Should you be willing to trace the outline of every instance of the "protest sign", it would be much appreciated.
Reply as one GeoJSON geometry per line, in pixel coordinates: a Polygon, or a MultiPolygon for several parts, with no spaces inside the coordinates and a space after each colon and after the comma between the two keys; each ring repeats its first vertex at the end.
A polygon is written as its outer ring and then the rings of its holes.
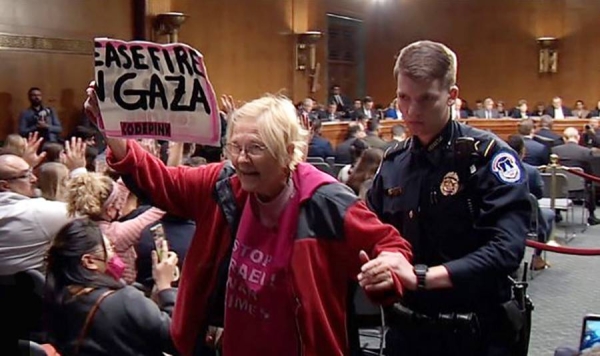
{"type": "Polygon", "coordinates": [[[211,84],[208,78],[202,54],[188,45],[178,43],[172,44],[161,44],[139,41],[128,42],[98,37],[95,41],[95,69],[96,91],[102,118],[98,125],[100,130],[110,137],[131,138],[151,138],[183,142],[191,142],[216,146],[220,144],[220,124],[218,104],[211,84]]]}

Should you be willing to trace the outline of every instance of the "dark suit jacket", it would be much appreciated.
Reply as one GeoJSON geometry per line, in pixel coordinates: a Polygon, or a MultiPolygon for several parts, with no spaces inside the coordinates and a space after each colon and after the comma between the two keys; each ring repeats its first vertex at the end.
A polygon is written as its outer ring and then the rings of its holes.
{"type": "MultiPolygon", "coordinates": [[[[484,109],[480,110],[476,110],[474,114],[475,114],[475,117],[480,118],[486,118],[486,110],[484,109]]],[[[491,118],[500,118],[500,116],[498,110],[494,109],[492,109],[491,112],[491,118]]]]}
{"type": "Polygon", "coordinates": [[[330,113],[326,111],[319,111],[318,114],[319,119],[323,122],[325,122],[337,120],[342,120],[343,116],[343,113],[338,111],[336,111],[332,118],[330,113]]]}
{"type": "MultiPolygon", "coordinates": [[[[569,117],[573,116],[571,109],[568,108],[564,106],[563,105],[562,109],[564,117],[569,117]]],[[[553,107],[551,107],[546,109],[545,114],[549,115],[553,118],[555,118],[555,108],[553,107]]]]}
{"type": "Polygon", "coordinates": [[[349,110],[352,105],[352,101],[348,97],[344,95],[340,95],[342,102],[341,106],[336,99],[334,95],[329,95],[327,101],[326,106],[330,103],[334,102],[338,105],[337,108],[338,111],[343,111],[345,112],[349,110]]]}
{"type": "Polygon", "coordinates": [[[564,142],[561,136],[553,131],[549,129],[545,128],[541,128],[536,132],[536,136],[540,136],[549,139],[552,143],[552,147],[564,144],[564,142]]]}
{"type": "Polygon", "coordinates": [[[320,157],[325,158],[335,156],[330,142],[326,139],[320,136],[314,135],[309,145],[308,152],[308,157],[320,157]]]}
{"type": "MultiPolygon", "coordinates": [[[[515,118],[525,118],[522,114],[520,110],[515,109],[511,111],[510,117],[515,118]]],[[[529,112],[527,112],[527,118],[531,117],[533,115],[529,112]]]]}
{"type": "Polygon", "coordinates": [[[600,117],[600,111],[599,109],[596,109],[592,110],[588,113],[587,118],[598,117],[600,117]]]}
{"type": "Polygon", "coordinates": [[[549,163],[549,158],[550,152],[549,147],[543,144],[538,142],[531,138],[527,137],[523,137],[525,145],[525,156],[523,159],[524,162],[536,167],[538,166],[545,165],[549,163]]]}
{"type": "Polygon", "coordinates": [[[523,165],[527,173],[528,179],[528,185],[530,193],[534,195],[537,199],[541,199],[543,195],[543,190],[544,184],[539,171],[536,167],[523,162],[523,165]]]}
{"type": "Polygon", "coordinates": [[[354,136],[337,145],[335,153],[335,164],[353,164],[352,160],[351,147],[352,143],[357,139],[354,136]]]}
{"type": "Polygon", "coordinates": [[[587,173],[591,173],[591,161],[593,157],[591,149],[581,146],[576,143],[571,142],[567,142],[567,143],[553,148],[552,151],[559,156],[560,163],[566,166],[580,167],[587,173]]]}
{"type": "Polygon", "coordinates": [[[378,148],[385,151],[389,146],[389,142],[387,142],[383,140],[379,137],[374,134],[370,133],[367,133],[367,136],[362,140],[364,141],[372,148],[378,148]]]}

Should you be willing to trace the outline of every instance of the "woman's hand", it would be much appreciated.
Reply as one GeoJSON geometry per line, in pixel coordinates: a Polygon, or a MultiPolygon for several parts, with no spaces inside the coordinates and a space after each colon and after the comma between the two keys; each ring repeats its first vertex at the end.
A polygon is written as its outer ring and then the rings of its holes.
{"type": "Polygon", "coordinates": [[[160,253],[161,256],[160,263],[158,254],[156,250],[152,251],[152,273],[157,289],[157,293],[165,289],[171,288],[171,284],[178,278],[178,266],[177,268],[178,258],[176,253],[169,251],[167,241],[163,240],[161,245],[162,245],[160,253]]]}
{"type": "Polygon", "coordinates": [[[205,341],[208,346],[214,349],[220,349],[222,344],[222,340],[224,328],[213,326],[209,326],[206,335],[205,341]]]}
{"type": "Polygon", "coordinates": [[[364,263],[361,268],[361,272],[358,276],[359,285],[367,291],[381,291],[390,289],[394,287],[392,273],[395,273],[404,287],[410,290],[415,290],[417,282],[413,267],[403,254],[399,252],[391,252],[385,251],[380,253],[377,258],[370,260],[365,252],[361,250],[359,259],[364,263]]]}

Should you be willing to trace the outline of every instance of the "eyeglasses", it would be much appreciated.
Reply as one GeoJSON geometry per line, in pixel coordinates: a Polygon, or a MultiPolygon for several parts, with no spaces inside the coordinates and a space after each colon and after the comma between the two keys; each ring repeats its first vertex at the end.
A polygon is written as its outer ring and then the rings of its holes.
{"type": "Polygon", "coordinates": [[[230,155],[234,156],[238,156],[244,151],[248,155],[254,157],[259,157],[263,155],[265,150],[266,150],[266,146],[261,145],[257,144],[251,144],[244,147],[238,145],[234,143],[228,143],[225,148],[230,155]]]}
{"type": "Polygon", "coordinates": [[[26,172],[19,176],[16,177],[6,178],[2,180],[8,181],[24,179],[31,179],[31,178],[33,175],[33,169],[31,168],[29,168],[26,172]]]}

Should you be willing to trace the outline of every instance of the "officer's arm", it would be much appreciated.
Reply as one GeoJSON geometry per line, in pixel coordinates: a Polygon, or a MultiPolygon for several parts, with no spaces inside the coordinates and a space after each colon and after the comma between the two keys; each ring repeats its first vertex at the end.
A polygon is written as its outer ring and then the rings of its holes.
{"type": "Polygon", "coordinates": [[[383,199],[384,193],[382,177],[379,171],[375,176],[371,187],[367,193],[366,202],[368,207],[372,211],[383,221],[383,199]]]}
{"type": "Polygon", "coordinates": [[[474,286],[481,281],[494,276],[508,275],[517,269],[523,257],[525,248],[525,241],[530,218],[530,205],[528,199],[528,191],[525,172],[519,161],[513,153],[509,153],[514,159],[519,170],[520,178],[518,182],[510,183],[511,177],[493,173],[491,168],[493,160],[485,167],[480,169],[477,173],[478,187],[476,194],[479,198],[479,217],[474,223],[477,236],[484,242],[480,248],[462,258],[445,263],[444,266],[447,270],[452,283],[456,287],[474,286]]]}

